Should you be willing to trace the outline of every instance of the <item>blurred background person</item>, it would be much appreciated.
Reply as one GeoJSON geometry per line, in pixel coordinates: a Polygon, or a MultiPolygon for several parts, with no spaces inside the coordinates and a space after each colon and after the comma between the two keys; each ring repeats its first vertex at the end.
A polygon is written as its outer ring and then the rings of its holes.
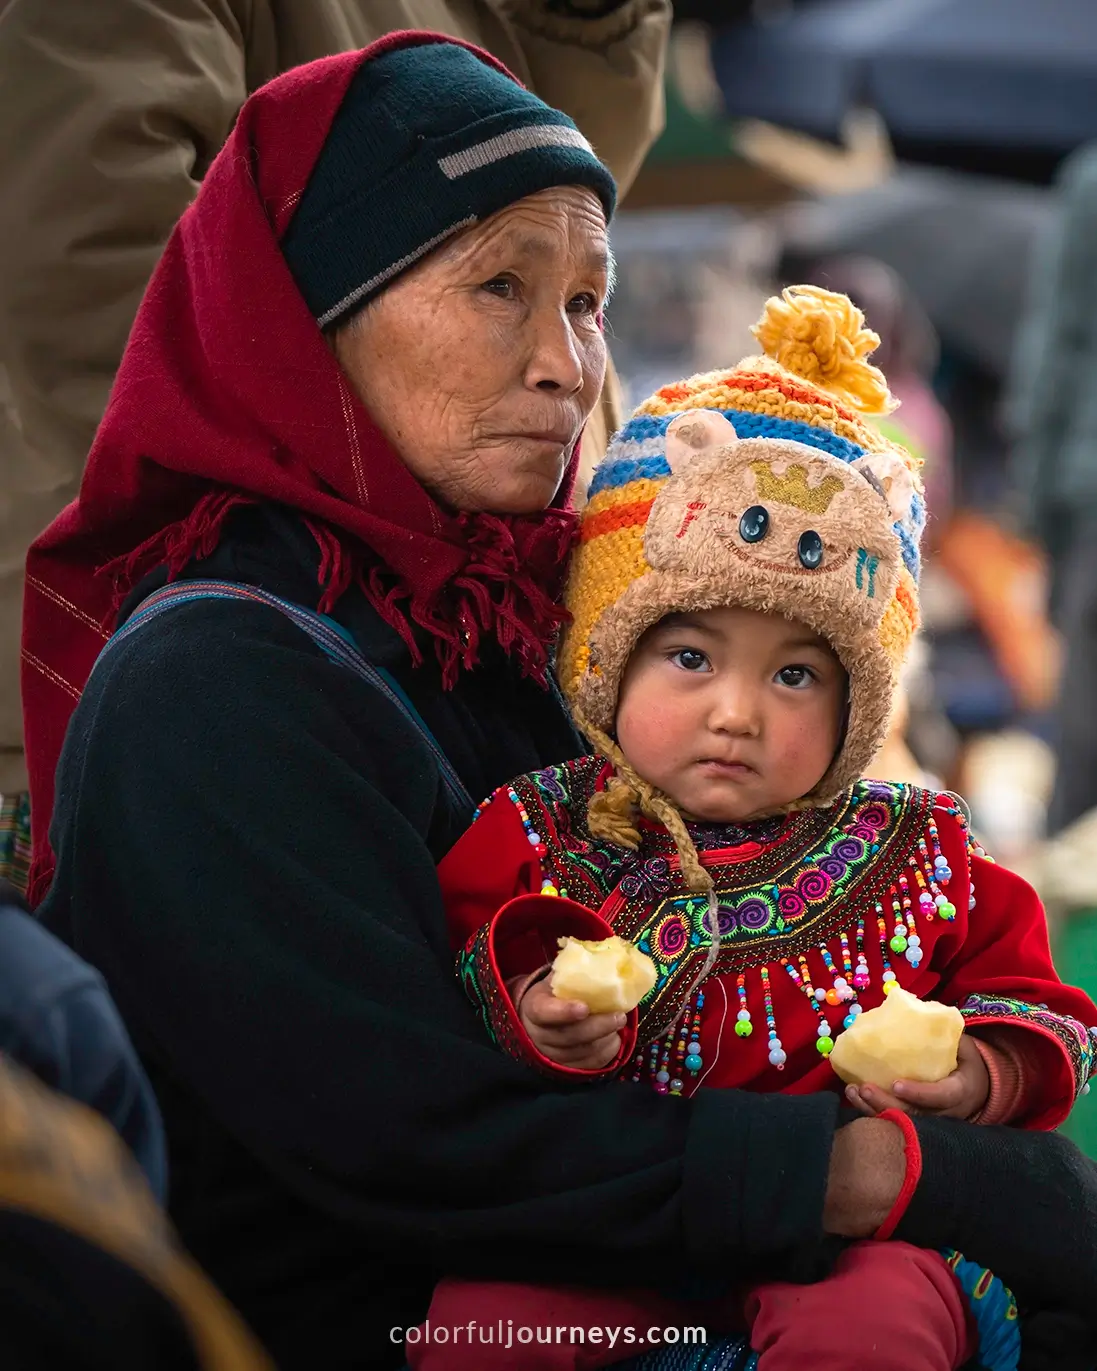
{"type": "MultiPolygon", "coordinates": [[[[282,71],[320,57],[364,46],[389,31],[422,27],[460,37],[488,50],[545,100],[571,114],[626,192],[662,122],[664,60],[671,0],[316,0],[290,5],[250,0],[0,0],[0,411],[0,702],[0,876],[25,882],[30,823],[19,686],[19,651],[24,559],[30,543],[75,494],[140,298],[172,227],[193,196],[249,93],[282,71]]],[[[609,376],[603,407],[592,415],[584,441],[585,466],[600,454],[616,422],[615,381],[609,376]]]]}
{"type": "Polygon", "coordinates": [[[1029,533],[1044,547],[1051,565],[1051,609],[1066,646],[1056,720],[1056,776],[1048,813],[1048,830],[1053,836],[1097,806],[1097,414],[1097,146],[1083,148],[1066,162],[1057,181],[1057,211],[1038,255],[1030,313],[1023,326],[1018,344],[1012,420],[1017,432],[1014,459],[1018,510],[1029,533]]]}
{"type": "Polygon", "coordinates": [[[0,1054],[34,1073],[43,1084],[90,1107],[108,1121],[131,1150],[157,1200],[164,1203],[167,1195],[166,1143],[159,1108],[151,1086],[101,975],[29,915],[29,909],[11,884],[0,879],[0,1054]]]}
{"type": "Polygon", "coordinates": [[[0,880],[0,1317],[5,1371],[32,1371],[57,1366],[86,1371],[107,1367],[121,1371],[271,1371],[269,1363],[229,1307],[182,1251],[161,1208],[167,1193],[164,1131],[153,1091],[100,974],[34,920],[12,885],[0,880]]]}

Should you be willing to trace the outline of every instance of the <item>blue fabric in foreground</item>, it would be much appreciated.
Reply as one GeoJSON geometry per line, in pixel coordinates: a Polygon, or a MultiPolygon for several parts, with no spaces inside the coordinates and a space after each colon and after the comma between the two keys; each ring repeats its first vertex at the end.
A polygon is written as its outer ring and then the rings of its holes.
{"type": "Polygon", "coordinates": [[[666,1346],[618,1364],[617,1371],[754,1371],[758,1363],[757,1355],[751,1350],[747,1337],[738,1335],[697,1346],[666,1346]]]}
{"type": "Polygon", "coordinates": [[[953,1250],[944,1254],[963,1292],[975,1322],[979,1340],[978,1364],[987,1371],[1018,1371],[1021,1344],[1017,1305],[1010,1290],[987,1269],[968,1260],[953,1250]]]}

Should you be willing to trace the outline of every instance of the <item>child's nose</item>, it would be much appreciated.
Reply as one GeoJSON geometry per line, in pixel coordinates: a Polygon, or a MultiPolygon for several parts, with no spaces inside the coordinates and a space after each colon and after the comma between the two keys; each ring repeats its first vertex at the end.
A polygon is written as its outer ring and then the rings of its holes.
{"type": "Polygon", "coordinates": [[[726,682],[714,698],[710,715],[710,726],[716,731],[744,735],[755,735],[759,730],[759,693],[744,682],[726,682]]]}

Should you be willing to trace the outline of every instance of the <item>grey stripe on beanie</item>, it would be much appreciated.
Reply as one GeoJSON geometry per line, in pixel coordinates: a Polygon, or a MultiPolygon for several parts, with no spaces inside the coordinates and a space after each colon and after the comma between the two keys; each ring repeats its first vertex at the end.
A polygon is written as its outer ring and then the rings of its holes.
{"type": "Polygon", "coordinates": [[[465,151],[440,158],[439,165],[444,174],[451,180],[523,151],[544,147],[579,147],[594,155],[591,146],[578,130],[564,126],[551,124],[533,126],[512,130],[469,148],[465,151]]]}
{"type": "Polygon", "coordinates": [[[470,217],[441,231],[435,238],[421,244],[403,258],[384,269],[359,286],[316,320],[320,327],[326,327],[369,296],[376,293],[380,288],[448,238],[477,221],[470,217]]]}
{"type": "Polygon", "coordinates": [[[281,244],[284,258],[314,318],[323,328],[348,316],[448,237],[525,197],[557,185],[584,185],[600,197],[608,220],[616,205],[614,178],[570,119],[467,48],[441,41],[389,51],[358,68],[281,244]]]}

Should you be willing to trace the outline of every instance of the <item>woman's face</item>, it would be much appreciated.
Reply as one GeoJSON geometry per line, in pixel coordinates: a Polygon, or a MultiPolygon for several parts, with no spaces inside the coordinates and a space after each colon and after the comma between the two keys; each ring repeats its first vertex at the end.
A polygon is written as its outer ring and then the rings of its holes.
{"type": "Polygon", "coordinates": [[[588,189],[562,186],[525,198],[453,239],[391,285],[334,338],[336,355],[364,405],[415,477],[443,503],[454,510],[522,514],[546,509],[556,494],[583,426],[599,396],[606,366],[605,342],[596,320],[605,303],[610,271],[606,222],[600,200],[588,189]]]}

